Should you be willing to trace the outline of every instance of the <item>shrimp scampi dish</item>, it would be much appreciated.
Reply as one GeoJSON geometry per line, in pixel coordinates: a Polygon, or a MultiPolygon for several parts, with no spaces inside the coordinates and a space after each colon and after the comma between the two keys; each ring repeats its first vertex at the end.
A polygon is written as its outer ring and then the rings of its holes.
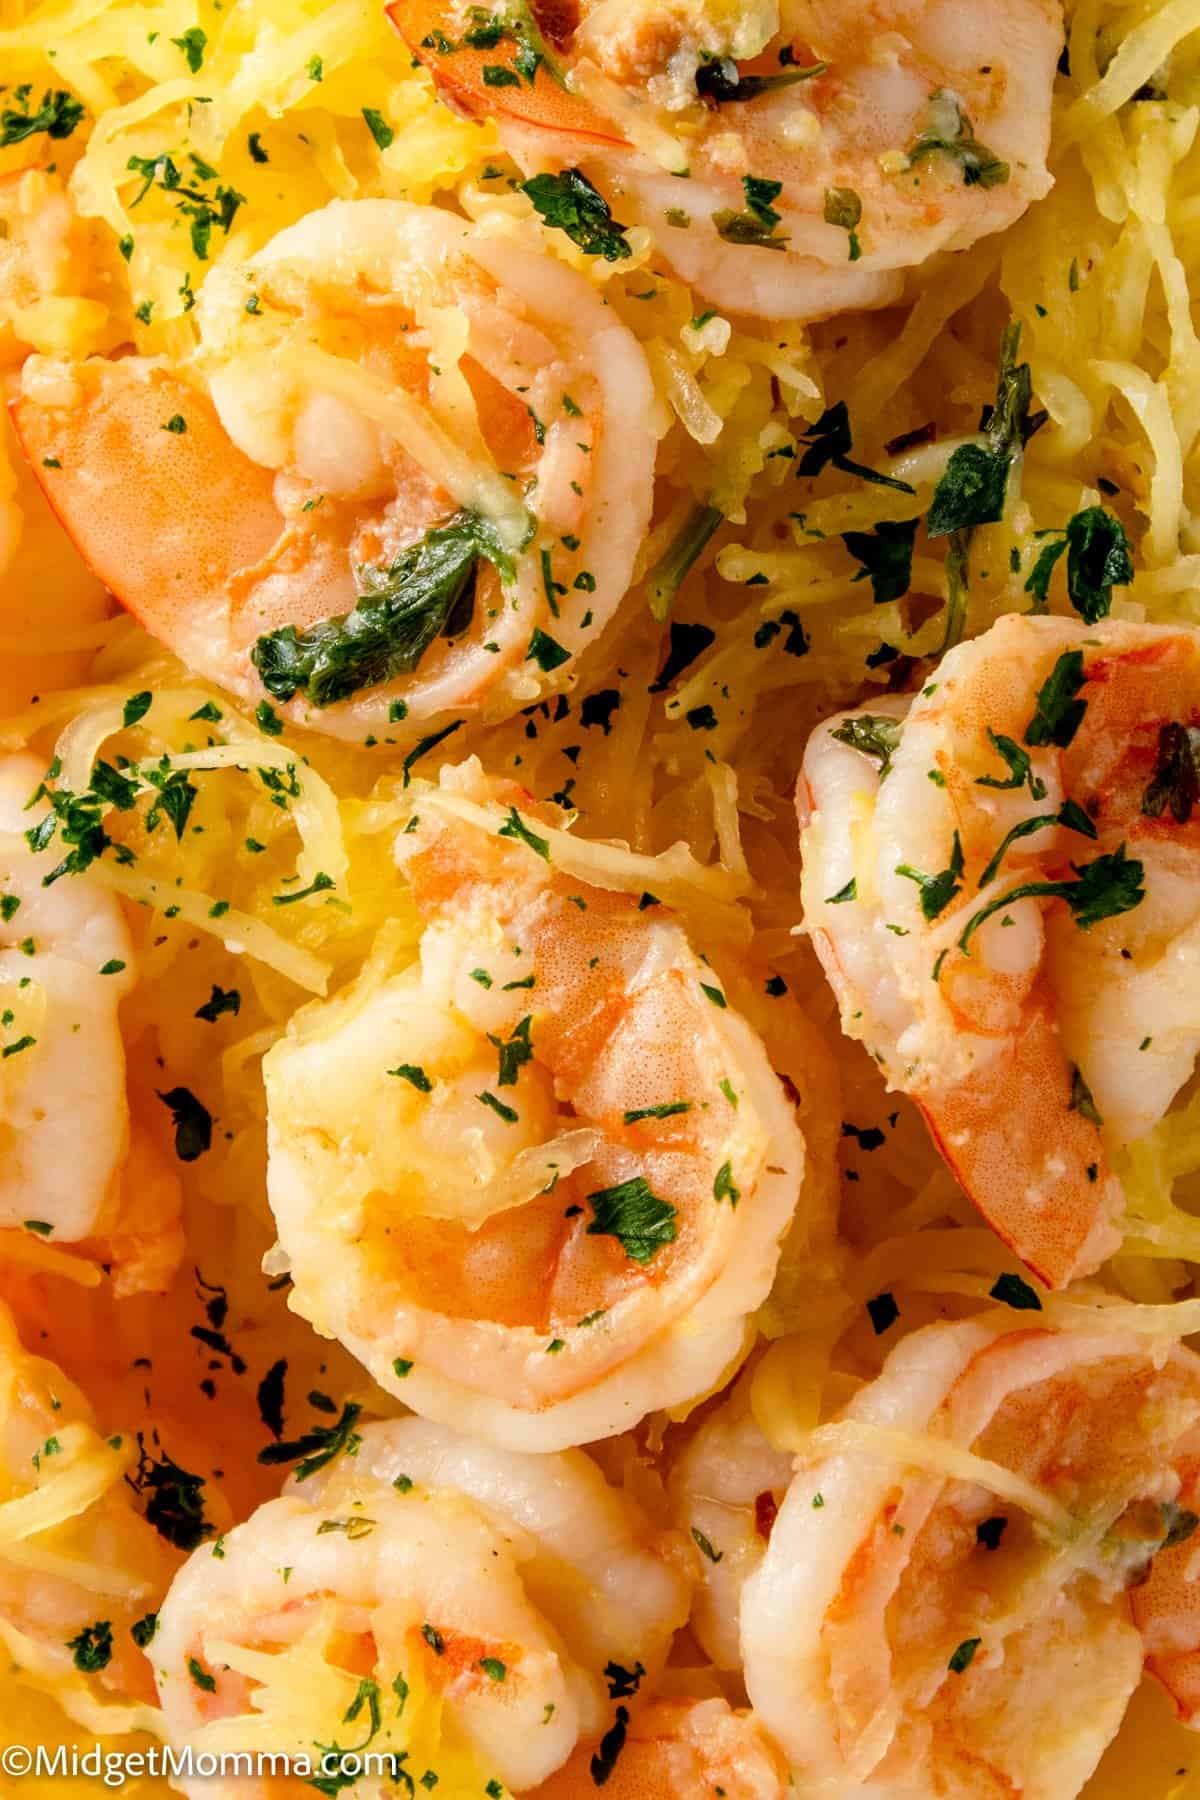
{"type": "Polygon", "coordinates": [[[129,1779],[147,1800],[1200,1800],[1200,0],[0,0],[0,1790],[71,1800],[129,1779]]]}

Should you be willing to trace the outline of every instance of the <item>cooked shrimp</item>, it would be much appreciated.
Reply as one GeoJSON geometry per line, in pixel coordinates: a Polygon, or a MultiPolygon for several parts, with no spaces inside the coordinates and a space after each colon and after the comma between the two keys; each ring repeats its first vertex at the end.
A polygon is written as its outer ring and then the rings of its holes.
{"type": "MultiPolygon", "coordinates": [[[[560,816],[510,783],[491,782],[472,759],[415,804],[413,825],[396,842],[424,928],[417,965],[302,1011],[264,1063],[269,1115],[269,1196],[293,1279],[290,1303],[324,1333],[339,1337],[383,1385],[420,1412],[517,1448],[552,1449],[620,1432],[652,1408],[678,1405],[708,1390],[745,1352],[749,1315],[765,1299],[798,1197],[806,1156],[793,1105],[758,1041],[667,907],[560,872],[542,832],[560,816]]],[[[602,880],[606,846],[584,845],[602,880]]]]}
{"type": "Polygon", "coordinates": [[[118,899],[85,873],[46,882],[59,861],[57,850],[33,851],[23,835],[39,817],[26,807],[44,772],[33,756],[12,755],[0,760],[0,1136],[0,1228],[23,1230],[56,1243],[79,1244],[114,1265],[119,1293],[166,1286],[182,1252],[179,1184],[141,1133],[131,1134],[118,1006],[137,978],[134,952],[118,899]]]}
{"type": "Polygon", "coordinates": [[[214,269],[196,302],[202,345],[187,367],[138,358],[75,364],[31,358],[14,418],[33,466],[84,558],[142,623],[195,670],[252,702],[274,695],[299,722],[344,738],[398,737],[472,710],[504,715],[571,680],[575,659],[600,635],[626,591],[649,518],[654,457],[649,370],[637,341],[579,275],[518,237],[489,234],[444,210],[385,200],[336,201],[277,235],[247,266],[214,269]]]}
{"type": "Polygon", "coordinates": [[[1193,997],[1200,959],[1200,821],[1191,819],[1197,793],[1191,739],[1200,711],[1200,633],[1184,628],[1011,616],[949,654],[920,695],[870,715],[846,715],[818,727],[806,751],[797,802],[804,833],[805,920],[840,1003],[844,1029],[866,1042],[893,1086],[915,1095],[942,1154],[990,1223],[1051,1286],[1093,1269],[1119,1245],[1122,1193],[1110,1156],[1155,1125],[1192,1072],[1200,1037],[1193,997]]]}
{"type": "Polygon", "coordinates": [[[787,1773],[782,1760],[767,1740],[751,1713],[733,1711],[723,1699],[658,1701],[633,1718],[617,1721],[616,1734],[605,1743],[579,1749],[563,1769],[535,1791],[528,1800],[594,1800],[601,1784],[607,1800],[711,1800],[716,1795],[728,1800],[784,1800],[787,1773]],[[602,1784],[597,1780],[596,1767],[611,1769],[602,1784]]]}
{"type": "Polygon", "coordinates": [[[1200,1359],[1180,1348],[1163,1349],[1121,1329],[1015,1330],[973,1320],[931,1325],[900,1342],[879,1377],[854,1396],[841,1422],[818,1430],[782,1505],[762,1564],[745,1586],[741,1612],[746,1685],[753,1704],[804,1780],[869,1793],[1070,1800],[1091,1774],[1141,1677],[1143,1649],[1125,1590],[1144,1578],[1154,1552],[1196,1524],[1178,1505],[1182,1481],[1172,1464],[1200,1417],[1200,1359]]]}
{"type": "MultiPolygon", "coordinates": [[[[0,1308],[0,1635],[6,1655],[35,1683],[46,1683],[73,1717],[97,1724],[88,1702],[103,1704],[115,1696],[127,1702],[151,1701],[154,1689],[141,1646],[150,1627],[137,1628],[167,1587],[173,1563],[155,1529],[135,1512],[124,1476],[137,1455],[132,1438],[100,1436],[88,1401],[57,1367],[24,1351],[7,1308],[0,1308]]],[[[129,1730],[133,1721],[109,1715],[108,1730],[129,1730]]]]}
{"type": "Polygon", "coordinates": [[[1132,1616],[1142,1634],[1149,1669],[1171,1696],[1181,1720],[1192,1729],[1200,1729],[1200,1563],[1197,1559],[1199,1545],[1186,1526],[1200,1515],[1200,1434],[1194,1434],[1176,1465],[1180,1478],[1178,1543],[1170,1543],[1154,1558],[1147,1580],[1131,1593],[1132,1616]]]}
{"type": "Polygon", "coordinates": [[[902,273],[939,251],[960,250],[1010,224],[1052,185],[1046,166],[1054,72],[1064,35],[1059,0],[994,0],[965,12],[957,0],[893,0],[874,8],[822,0],[784,7],[771,0],[740,8],[722,0],[584,0],[576,7],[501,8],[502,32],[473,25],[459,0],[395,0],[390,15],[451,97],[476,112],[496,116],[505,143],[528,172],[572,164],[610,197],[614,213],[653,231],[658,252],[705,298],[733,312],[794,319],[893,303],[902,291],[902,273]],[[529,48],[544,54],[534,73],[495,85],[495,65],[527,62],[529,48]]]}
{"type": "Polygon", "coordinates": [[[350,1453],[310,1477],[300,1468],[280,1499],[267,1503],[223,1539],[219,1559],[207,1545],[180,1571],[162,1608],[155,1650],[160,1693],[171,1740],[201,1748],[254,1746],[299,1756],[370,1734],[374,1751],[391,1750],[417,1774],[426,1758],[464,1746],[482,1775],[519,1792],[534,1786],[566,1762],[580,1736],[596,1740],[614,1721],[610,1689],[628,1693],[654,1681],[688,1605],[686,1562],[669,1535],[658,1540],[635,1504],[606,1485],[598,1469],[579,1451],[540,1457],[496,1451],[422,1420],[408,1419],[367,1427],[350,1453]],[[354,1734],[346,1730],[347,1709],[364,1682],[371,1699],[354,1734]],[[440,1744],[421,1726],[430,1702],[446,1723],[440,1744]]]}
{"type": "Polygon", "coordinates": [[[700,1581],[693,1604],[692,1629],[704,1650],[719,1669],[740,1669],[739,1605],[744,1583],[762,1561],[779,1506],[792,1477],[794,1458],[771,1445],[759,1428],[750,1409],[751,1376],[743,1376],[727,1400],[703,1422],[673,1466],[669,1486],[673,1511],[697,1544],[700,1581]]]}

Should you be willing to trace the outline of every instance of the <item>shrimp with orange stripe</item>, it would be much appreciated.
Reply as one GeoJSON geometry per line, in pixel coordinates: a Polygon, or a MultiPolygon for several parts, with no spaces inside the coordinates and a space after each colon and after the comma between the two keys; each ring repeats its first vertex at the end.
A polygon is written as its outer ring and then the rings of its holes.
{"type": "Polygon", "coordinates": [[[455,105],[498,121],[502,140],[530,178],[525,189],[549,223],[570,232],[588,253],[616,260],[629,253],[620,219],[647,229],[674,271],[715,306],[768,318],[808,319],[897,301],[906,272],[940,251],[960,250],[1012,223],[1051,186],[1046,164],[1054,73],[1064,34],[1058,0],[994,0],[965,16],[955,0],[896,0],[871,8],[811,0],[802,6],[763,0],[741,7],[722,0],[585,0],[576,5],[505,3],[492,12],[446,0],[394,0],[388,13],[455,105]]]}
{"type": "Polygon", "coordinates": [[[82,557],[141,623],[193,669],[250,703],[281,701],[294,721],[348,740],[396,743],[474,715],[505,716],[572,681],[577,660],[599,638],[626,593],[649,520],[656,445],[649,371],[640,345],[584,279],[542,249],[532,234],[488,232],[443,209],[368,198],[334,202],[280,232],[246,264],[215,267],[196,298],[199,345],[188,359],[29,357],[12,415],[33,469],[82,557]]]}
{"type": "MultiPolygon", "coordinates": [[[[596,1743],[617,1719],[614,1696],[623,1695],[625,1718],[659,1679],[673,1632],[687,1614],[688,1558],[672,1532],[660,1532],[632,1501],[607,1486],[598,1468],[579,1450],[539,1457],[491,1449],[444,1428],[413,1418],[365,1426],[335,1459],[301,1461],[280,1499],[268,1502],[219,1542],[198,1549],[176,1578],[160,1613],[153,1655],[169,1739],[197,1750],[258,1748],[313,1760],[339,1746],[387,1754],[415,1782],[427,1767],[448,1792],[484,1792],[488,1780],[525,1793],[563,1767],[580,1739],[596,1743]]],[[[250,1799],[270,1784],[245,1778],[229,1790],[250,1799]]]]}
{"type": "Polygon", "coordinates": [[[797,798],[803,832],[805,921],[841,1006],[843,1028],[868,1046],[892,1086],[914,1095],[945,1159],[988,1222],[1051,1287],[1093,1270],[1119,1247],[1126,1202],[1115,1159],[1160,1120],[1192,1073],[1200,1040],[1194,997],[1200,946],[1196,769],[1192,744],[1200,714],[1200,635],[1192,628],[1012,615],[947,655],[919,694],[822,723],[808,742],[797,798]]]}
{"type": "Polygon", "coordinates": [[[423,928],[417,962],[394,973],[378,967],[340,998],[304,1009],[265,1060],[270,1129],[268,1187],[295,1309],[358,1356],[382,1385],[419,1412],[517,1449],[552,1449],[621,1432],[653,1408],[681,1404],[710,1390],[746,1353],[794,1217],[802,1239],[813,1223],[799,1208],[807,1158],[793,1094],[821,1085],[819,1041],[790,996],[773,1001],[773,1056],[736,1006],[757,987],[737,954],[721,962],[728,981],[701,959],[680,916],[648,884],[678,866],[643,857],[628,888],[628,850],[571,837],[558,810],[484,774],[473,758],[412,799],[412,829],[400,832],[396,848],[423,928]]]}
{"type": "Polygon", "coordinates": [[[1184,1347],[1140,1333],[1096,1303],[1064,1329],[1020,1328],[995,1316],[933,1324],[907,1336],[834,1422],[816,1428],[804,1446],[762,1559],[741,1595],[741,1630],[747,1691],[762,1722],[790,1757],[797,1779],[819,1791],[906,1796],[953,1794],[959,1800],[1069,1800],[1081,1790],[1118,1728],[1151,1650],[1150,1667],[1173,1687],[1188,1652],[1195,1667],[1200,1604],[1181,1564],[1195,1561],[1196,1514],[1188,1505],[1187,1459],[1200,1421],[1200,1359],[1184,1347]],[[1167,1644],[1175,1645],[1175,1668],[1160,1663],[1167,1644]]]}

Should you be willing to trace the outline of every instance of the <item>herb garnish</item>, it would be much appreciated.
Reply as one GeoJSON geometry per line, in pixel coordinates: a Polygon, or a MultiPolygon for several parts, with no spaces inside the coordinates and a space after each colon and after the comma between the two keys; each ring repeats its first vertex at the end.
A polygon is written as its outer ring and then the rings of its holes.
{"type": "Polygon", "coordinates": [[[639,1175],[611,1187],[593,1192],[587,1196],[595,1218],[586,1228],[587,1235],[605,1235],[615,1237],[631,1259],[643,1265],[648,1265],[663,1247],[677,1239],[677,1208],[655,1196],[645,1177],[639,1175]]]}
{"type": "Polygon", "coordinates": [[[297,1482],[305,1480],[342,1454],[356,1455],[361,1440],[354,1428],[362,1409],[357,1403],[347,1402],[335,1424],[328,1427],[315,1427],[292,1441],[269,1444],[257,1453],[257,1460],[260,1464],[274,1466],[297,1461],[294,1477],[297,1482]]]}
{"type": "Polygon", "coordinates": [[[797,476],[809,478],[814,477],[830,466],[844,473],[854,475],[869,483],[884,486],[909,495],[915,494],[915,488],[903,481],[883,474],[851,459],[849,453],[854,445],[847,404],[842,400],[826,410],[816,422],[800,435],[808,447],[797,465],[797,476]]]}
{"type": "Polygon", "coordinates": [[[891,715],[862,714],[846,718],[841,725],[831,729],[831,737],[880,762],[879,774],[881,781],[890,770],[892,756],[899,747],[903,721],[891,715]]]}
{"type": "Polygon", "coordinates": [[[1146,817],[1160,818],[1167,809],[1177,824],[1187,823],[1200,797],[1200,729],[1173,722],[1160,726],[1154,770],[1141,798],[1141,811],[1146,817]]]}
{"type": "Polygon", "coordinates": [[[1110,613],[1113,586],[1126,586],[1135,578],[1128,541],[1122,522],[1101,506],[1093,506],[1076,513],[1063,531],[1038,534],[1046,538],[1024,587],[1040,603],[1046,603],[1051,575],[1063,553],[1067,553],[1067,591],[1072,605],[1087,623],[1094,623],[1110,613]]]}
{"type": "Polygon", "coordinates": [[[561,230],[587,255],[598,256],[610,262],[626,259],[633,253],[624,232],[628,228],[614,218],[606,200],[578,168],[570,167],[556,174],[542,173],[519,185],[548,226],[561,230]]]}
{"type": "Polygon", "coordinates": [[[1102,854],[1088,864],[1071,864],[1076,879],[1027,883],[1010,890],[989,903],[971,917],[958,941],[960,949],[966,952],[971,938],[986,919],[1018,900],[1029,897],[1061,898],[1067,902],[1076,924],[1082,929],[1134,909],[1145,897],[1143,863],[1129,858],[1123,842],[1115,852],[1102,854]]]}
{"type": "Polygon", "coordinates": [[[476,567],[481,556],[494,564],[504,580],[512,580],[515,567],[488,522],[465,510],[401,553],[389,567],[366,567],[359,571],[362,588],[354,610],[302,629],[289,625],[258,638],[250,657],[265,687],[275,698],[287,702],[300,690],[320,708],[415,669],[437,636],[455,637],[469,626],[473,610],[476,567]]]}
{"type": "Polygon", "coordinates": [[[911,582],[913,551],[919,518],[907,520],[882,520],[870,531],[849,531],[842,534],[847,550],[863,566],[855,580],[870,579],[874,603],[878,605],[896,601],[908,592],[911,582]]]}
{"type": "Polygon", "coordinates": [[[963,186],[980,185],[986,189],[1007,183],[1011,173],[1009,165],[976,139],[973,127],[957,96],[950,89],[940,88],[931,93],[927,124],[907,154],[908,169],[935,155],[943,154],[958,162],[961,167],[963,186]]]}
{"type": "Polygon", "coordinates": [[[52,140],[64,140],[72,134],[85,116],[85,107],[65,90],[45,91],[36,110],[30,111],[29,100],[33,86],[25,82],[13,90],[14,106],[6,106],[0,113],[0,148],[7,148],[44,131],[52,140]]]}

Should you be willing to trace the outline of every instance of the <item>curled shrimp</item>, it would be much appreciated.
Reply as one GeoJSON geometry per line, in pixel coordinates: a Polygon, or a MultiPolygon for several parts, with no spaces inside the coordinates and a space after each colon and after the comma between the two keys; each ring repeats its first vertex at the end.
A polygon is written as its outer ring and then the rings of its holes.
{"type": "Polygon", "coordinates": [[[602,1784],[607,1800],[658,1800],[721,1795],[726,1800],[786,1800],[787,1770],[751,1713],[733,1710],[724,1699],[714,1699],[657,1701],[628,1721],[618,1721],[617,1736],[599,1745],[578,1750],[565,1767],[536,1790],[529,1800],[592,1800],[602,1784]],[[596,1770],[609,1771],[601,1785],[596,1770]]]}
{"type": "Polygon", "coordinates": [[[248,265],[214,269],[197,298],[200,349],[185,366],[136,357],[76,364],[32,357],[13,416],[33,469],[86,561],[139,620],[195,670],[251,702],[278,698],[297,722],[349,739],[411,735],[473,711],[502,716],[571,681],[575,659],[602,633],[627,589],[649,519],[655,450],[649,372],[638,342],[579,275],[518,237],[489,234],[444,210],[385,200],[335,201],[275,236],[248,265]]]}
{"type": "Polygon", "coordinates": [[[717,1669],[739,1670],[742,1662],[739,1629],[740,1597],[746,1581],[762,1561],[781,1502],[792,1477],[794,1458],[767,1441],[755,1419],[750,1406],[752,1372],[742,1376],[728,1398],[702,1422],[673,1464],[669,1484],[672,1510],[697,1545],[699,1579],[690,1623],[695,1636],[717,1669]]]}
{"type": "Polygon", "coordinates": [[[584,846],[599,879],[577,879],[557,867],[548,836],[560,814],[509,783],[490,781],[473,758],[414,803],[414,824],[396,842],[423,927],[417,964],[303,1011],[265,1060],[269,1129],[268,1193],[293,1281],[290,1303],[324,1333],[338,1337],[384,1386],[418,1411],[512,1447],[550,1449],[619,1433],[655,1407],[680,1405],[716,1384],[747,1348],[750,1315],[766,1297],[799,1196],[806,1155],[793,1104],[758,1040],[667,905],[599,885],[614,847],[584,846]]]}
{"type": "MultiPolygon", "coordinates": [[[[219,1557],[206,1545],[179,1571],[160,1613],[154,1658],[170,1741],[203,1749],[256,1747],[313,1759],[333,1742],[391,1752],[415,1779],[427,1765],[451,1792],[483,1791],[486,1778],[522,1793],[565,1764],[579,1738],[598,1739],[614,1721],[613,1690],[629,1696],[656,1679],[687,1606],[689,1579],[670,1533],[658,1537],[634,1503],[607,1486],[597,1467],[580,1451],[538,1457],[490,1449],[426,1421],[407,1419],[367,1427],[342,1458],[311,1474],[301,1466],[281,1496],[224,1536],[219,1557]],[[466,1768],[479,1787],[452,1784],[466,1768]]],[[[243,1781],[237,1790],[251,1797],[259,1788],[243,1781]]]]}
{"type": "Polygon", "coordinates": [[[805,857],[803,892],[806,923],[840,1003],[844,1028],[869,1046],[892,1085],[914,1095],[947,1162],[990,1224],[1053,1287],[1093,1269],[1119,1246],[1123,1195],[1111,1158],[1158,1122],[1192,1071],[1200,1036],[1192,996],[1200,947],[1196,784],[1190,735],[1200,717],[1200,634],[1187,628],[1011,616],[948,654],[921,694],[868,715],[845,715],[819,727],[808,744],[798,793],[805,857]]]}
{"type": "MultiPolygon", "coordinates": [[[[896,0],[871,8],[813,0],[801,7],[767,0],[744,9],[720,0],[685,5],[679,0],[582,0],[578,6],[503,7],[482,31],[458,0],[395,0],[388,13],[455,103],[497,119],[504,142],[528,173],[569,166],[568,180],[594,182],[622,218],[652,231],[658,253],[705,298],[733,312],[796,320],[895,302],[904,273],[939,251],[961,249],[1010,224],[1052,185],[1046,168],[1054,72],[1064,35],[1058,0],[996,0],[965,15],[955,0],[896,0]]],[[[621,254],[610,233],[599,253],[621,254]]]]}
{"type": "Polygon", "coordinates": [[[29,1354],[22,1346],[7,1308],[0,1306],[0,1636],[6,1654],[29,1682],[53,1693],[70,1716],[96,1729],[129,1730],[143,1724],[155,1691],[143,1650],[153,1626],[147,1619],[167,1585],[174,1565],[155,1529],[136,1513],[124,1478],[136,1455],[131,1437],[101,1435],[87,1400],[54,1364],[29,1354]]]}
{"type": "Polygon", "coordinates": [[[1031,1800],[1066,1800],[1078,1793],[1116,1731],[1143,1669],[1143,1642],[1131,1615],[1129,1589],[1144,1579],[1155,1554],[1197,1523],[1180,1509],[1181,1477],[1174,1464],[1200,1416],[1200,1361],[1187,1349],[1159,1347],[1127,1330],[1106,1328],[1099,1308],[1094,1328],[1013,1330],[982,1320],[932,1324],[901,1341],[878,1377],[853,1397],[841,1421],[819,1429],[801,1456],[760,1567],[745,1584],[741,1617],[747,1691],[761,1718],[814,1789],[919,1796],[946,1794],[981,1800],[1019,1793],[1031,1800]]]}
{"type": "Polygon", "coordinates": [[[118,899],[85,872],[50,880],[60,859],[53,849],[32,849],[24,834],[37,828],[38,814],[27,808],[44,772],[31,755],[0,758],[0,1145],[0,1228],[27,1232],[55,1244],[72,1244],[112,1265],[117,1293],[166,1288],[183,1251],[179,1184],[142,1131],[131,1129],[119,1009],[136,980],[136,957],[118,899]]]}

